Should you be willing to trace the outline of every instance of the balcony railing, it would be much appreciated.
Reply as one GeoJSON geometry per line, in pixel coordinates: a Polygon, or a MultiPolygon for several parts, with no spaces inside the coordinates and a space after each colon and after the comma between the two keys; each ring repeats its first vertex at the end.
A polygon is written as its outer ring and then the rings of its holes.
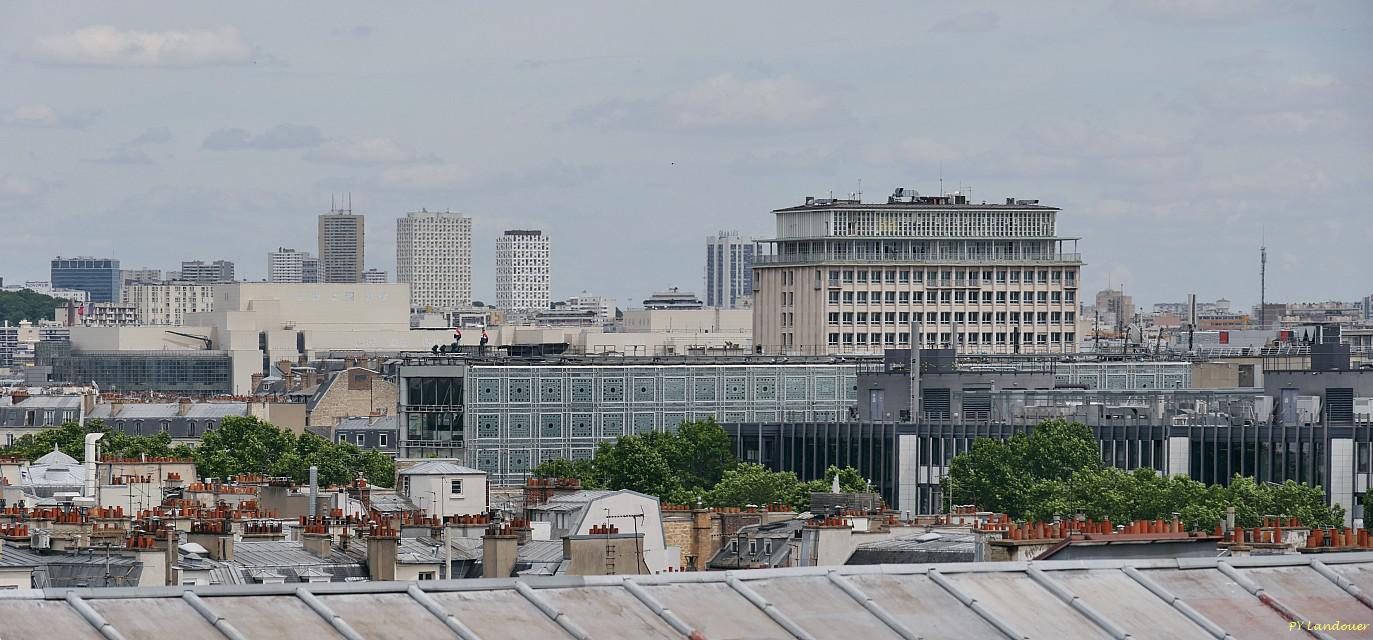
{"type": "Polygon", "coordinates": [[[1081,263],[1081,253],[1057,253],[1018,255],[997,254],[977,256],[951,256],[931,254],[889,253],[838,257],[823,254],[755,255],[754,266],[815,264],[852,265],[861,266],[876,263],[921,263],[935,265],[948,265],[967,264],[971,265],[1020,264],[1081,263]]]}

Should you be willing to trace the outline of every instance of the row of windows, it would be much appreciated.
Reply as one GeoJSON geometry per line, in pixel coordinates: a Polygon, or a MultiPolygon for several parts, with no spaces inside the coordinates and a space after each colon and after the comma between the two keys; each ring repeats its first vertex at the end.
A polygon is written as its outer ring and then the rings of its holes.
{"type": "MultiPolygon", "coordinates": [[[[883,344],[887,345],[910,344],[910,332],[878,332],[866,333],[830,332],[827,337],[827,344],[832,345],[876,345],[883,344]]],[[[1016,344],[1009,339],[1013,334],[1006,332],[961,333],[945,332],[936,333],[925,333],[926,343],[951,344],[955,337],[960,344],[988,344],[1007,345],[1016,344]]],[[[1037,333],[1027,332],[1019,334],[1019,344],[1073,344],[1076,339],[1075,332],[1055,332],[1037,333]]]]}
{"type": "MultiPolygon", "coordinates": [[[[1076,291],[1010,291],[944,290],[936,292],[912,291],[835,291],[828,291],[827,300],[829,304],[884,304],[939,303],[1032,304],[1076,304],[1076,291]]],[[[783,306],[789,306],[787,293],[783,292],[783,306]]]]}
{"type": "Polygon", "coordinates": [[[775,375],[751,379],[740,376],[686,378],[682,377],[582,378],[541,378],[536,382],[523,378],[481,378],[476,381],[476,403],[525,403],[537,401],[542,403],[651,402],[776,401],[795,401],[840,400],[842,387],[852,396],[853,378],[847,375],[843,381],[836,375],[788,375],[779,380],[775,375]]]}
{"type": "Polygon", "coordinates": [[[1076,283],[1076,270],[1053,269],[1049,270],[957,270],[830,270],[828,274],[830,282],[854,283],[881,282],[891,283],[950,282],[961,283],[982,281],[980,282],[1015,283],[1023,282],[1054,283],[1065,283],[1071,286],[1076,283]]]}
{"type": "MultiPolygon", "coordinates": [[[[1073,324],[1076,320],[1076,312],[1024,312],[998,312],[969,313],[961,312],[912,312],[829,312],[827,318],[828,324],[881,324],[908,323],[912,321],[948,324],[1004,324],[1008,323],[1015,324],[1025,323],[1032,324],[1073,324]]],[[[791,315],[783,313],[783,326],[788,326],[786,316],[791,315]]]]}

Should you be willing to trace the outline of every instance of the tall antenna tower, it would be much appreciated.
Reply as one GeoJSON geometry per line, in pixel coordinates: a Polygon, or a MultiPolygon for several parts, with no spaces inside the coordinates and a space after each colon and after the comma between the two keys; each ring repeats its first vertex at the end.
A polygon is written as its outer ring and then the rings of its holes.
{"type": "Polygon", "coordinates": [[[1266,243],[1261,245],[1260,286],[1260,306],[1259,313],[1260,327],[1265,330],[1269,327],[1266,322],[1266,266],[1267,258],[1266,243]]]}

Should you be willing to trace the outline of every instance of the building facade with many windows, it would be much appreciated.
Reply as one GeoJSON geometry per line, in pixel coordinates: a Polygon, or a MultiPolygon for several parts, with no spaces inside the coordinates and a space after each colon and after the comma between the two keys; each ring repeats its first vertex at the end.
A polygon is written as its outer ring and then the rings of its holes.
{"type": "Polygon", "coordinates": [[[319,283],[319,259],[308,252],[283,247],[268,254],[268,281],[274,283],[319,283]]]}
{"type": "Polygon", "coordinates": [[[459,213],[449,212],[430,212],[422,210],[397,219],[396,250],[396,281],[410,285],[412,306],[442,310],[464,307],[472,301],[472,244],[471,219],[459,213]]]}
{"type": "Polygon", "coordinates": [[[682,357],[668,359],[615,357],[562,360],[508,360],[420,356],[408,358],[400,370],[401,456],[462,457],[468,464],[489,473],[494,482],[521,482],[536,465],[548,460],[590,458],[597,444],[627,434],[672,430],[683,421],[713,419],[720,422],[773,421],[846,421],[853,403],[857,368],[851,363],[797,357],[784,364],[771,358],[733,357],[682,357]]]}
{"type": "Polygon", "coordinates": [[[350,210],[333,210],[326,214],[321,214],[318,219],[318,236],[320,281],[327,283],[361,283],[364,266],[364,235],[365,223],[364,216],[355,214],[350,210]]]}
{"type": "Polygon", "coordinates": [[[753,267],[755,247],[751,240],[742,239],[737,232],[722,232],[706,238],[705,304],[710,307],[733,308],[747,304],[751,298],[753,290],[753,267]]]}
{"type": "Polygon", "coordinates": [[[496,303],[498,308],[513,311],[540,310],[549,308],[551,271],[550,262],[550,245],[548,236],[540,230],[508,230],[497,239],[496,256],[496,303]]]}
{"type": "Polygon", "coordinates": [[[124,305],[133,307],[137,323],[144,325],[157,325],[182,326],[187,313],[213,311],[214,285],[177,282],[162,284],[132,284],[124,288],[122,295],[124,305]]]}
{"type": "Polygon", "coordinates": [[[1081,256],[1064,250],[1078,239],[1056,235],[1057,208],[1039,205],[1037,200],[1009,200],[1004,204],[970,204],[963,195],[922,196],[900,188],[884,203],[865,203],[858,199],[807,199],[804,205],[776,210],[776,238],[763,241],[772,251],[754,258],[754,342],[765,353],[874,353],[890,347],[953,347],[964,353],[1063,353],[1075,351],[1081,256]]]}
{"type": "Polygon", "coordinates": [[[115,302],[119,300],[121,281],[120,261],[116,259],[87,257],[63,258],[59,256],[52,260],[50,273],[51,285],[54,289],[71,289],[87,291],[91,302],[115,302]]]}

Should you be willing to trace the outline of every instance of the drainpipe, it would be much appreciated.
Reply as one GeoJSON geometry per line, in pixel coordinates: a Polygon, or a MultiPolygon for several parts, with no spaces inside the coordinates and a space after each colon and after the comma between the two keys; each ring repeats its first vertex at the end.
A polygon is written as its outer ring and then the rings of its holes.
{"type": "Polygon", "coordinates": [[[96,477],[96,443],[106,434],[102,433],[90,433],[85,435],[84,458],[84,464],[86,471],[86,475],[84,489],[84,496],[94,498],[97,486],[96,477]]]}
{"type": "Polygon", "coordinates": [[[309,503],[308,514],[311,518],[315,517],[317,513],[318,491],[318,467],[312,464],[309,468],[309,503]]]}

